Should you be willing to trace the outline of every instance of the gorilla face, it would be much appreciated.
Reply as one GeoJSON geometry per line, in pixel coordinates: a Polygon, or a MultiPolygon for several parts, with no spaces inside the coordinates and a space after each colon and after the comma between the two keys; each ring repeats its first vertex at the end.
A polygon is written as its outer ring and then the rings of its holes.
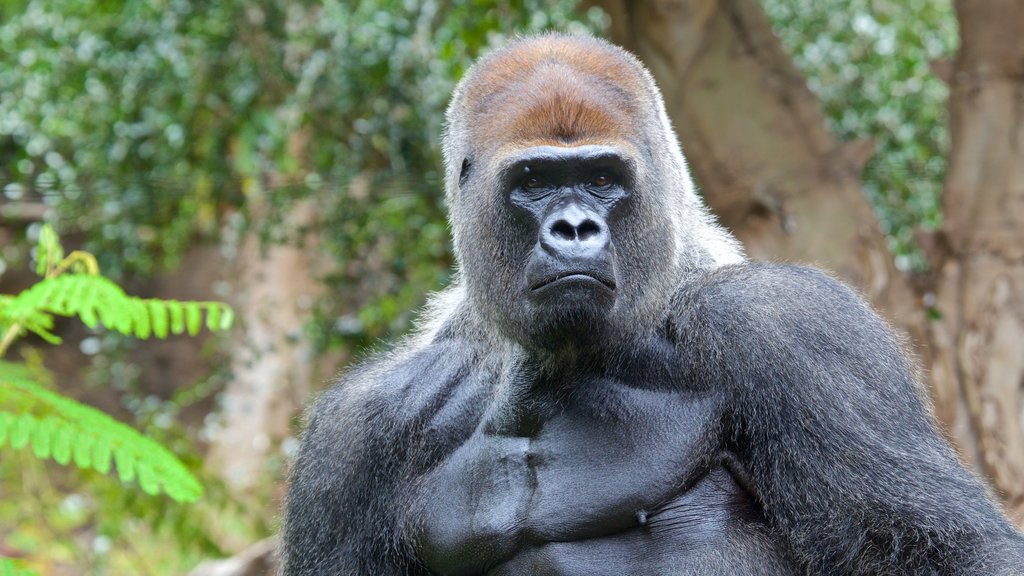
{"type": "Polygon", "coordinates": [[[617,270],[615,242],[623,207],[630,202],[633,176],[626,157],[612,146],[585,145],[573,147],[538,146],[525,149],[511,160],[502,175],[500,187],[504,194],[507,208],[514,217],[513,235],[534,241],[522,271],[523,299],[529,304],[535,325],[550,337],[569,337],[575,340],[596,334],[614,308],[622,279],[617,270]]]}
{"type": "Polygon", "coordinates": [[[614,342],[639,325],[651,326],[644,312],[661,293],[670,291],[677,268],[669,210],[636,185],[640,177],[635,154],[628,146],[609,143],[539,144],[518,149],[500,158],[481,157],[480,164],[494,166],[493,170],[474,172],[471,165],[464,179],[464,193],[454,207],[466,220],[456,237],[464,280],[477,305],[510,337],[531,348],[551,349],[614,342]]]}

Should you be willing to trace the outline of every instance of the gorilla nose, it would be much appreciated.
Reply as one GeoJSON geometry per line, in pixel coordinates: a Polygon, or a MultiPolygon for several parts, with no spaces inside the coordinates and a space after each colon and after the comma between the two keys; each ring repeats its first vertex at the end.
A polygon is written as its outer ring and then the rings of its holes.
{"type": "Polygon", "coordinates": [[[550,215],[546,220],[542,229],[541,242],[545,249],[553,253],[582,256],[595,255],[604,249],[608,245],[609,237],[606,225],[600,217],[575,205],[570,205],[550,215]]]}

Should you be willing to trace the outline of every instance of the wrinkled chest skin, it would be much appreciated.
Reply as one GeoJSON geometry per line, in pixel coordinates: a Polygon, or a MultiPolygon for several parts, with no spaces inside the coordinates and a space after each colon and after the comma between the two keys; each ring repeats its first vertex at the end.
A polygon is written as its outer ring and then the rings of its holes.
{"type": "Polygon", "coordinates": [[[745,574],[793,574],[781,546],[770,536],[752,499],[722,465],[718,443],[718,400],[712,393],[671,389],[658,383],[637,385],[614,378],[583,378],[556,401],[541,391],[509,420],[499,400],[487,410],[472,435],[420,481],[408,522],[421,561],[434,574],[456,575],[745,574]]]}

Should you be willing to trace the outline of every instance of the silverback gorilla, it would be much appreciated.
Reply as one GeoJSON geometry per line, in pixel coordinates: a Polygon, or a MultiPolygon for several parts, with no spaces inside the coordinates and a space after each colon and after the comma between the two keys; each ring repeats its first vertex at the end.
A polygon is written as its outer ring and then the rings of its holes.
{"type": "Polygon", "coordinates": [[[423,328],[407,342],[360,365],[316,402],[292,473],[283,530],[284,573],[288,575],[553,575],[1024,574],[1024,541],[938,433],[895,336],[853,291],[820,272],[804,267],[746,262],[736,241],[715,223],[696,194],[653,78],[632,55],[598,39],[547,35],[519,40],[481,60],[460,82],[448,111],[444,145],[448,205],[461,278],[434,300],[423,328]]]}

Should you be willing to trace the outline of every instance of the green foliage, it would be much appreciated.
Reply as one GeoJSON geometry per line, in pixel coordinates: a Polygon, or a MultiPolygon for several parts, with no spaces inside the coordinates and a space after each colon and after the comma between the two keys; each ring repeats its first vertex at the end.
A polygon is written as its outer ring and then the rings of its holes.
{"type": "MultiPolygon", "coordinates": [[[[15,449],[30,447],[36,457],[107,473],[114,464],[123,483],[136,480],[146,494],[164,493],[179,502],[194,502],[202,494],[202,487],[175,456],[155,442],[97,410],[48,390],[37,382],[38,370],[19,363],[0,362],[0,447],[8,444],[15,449]]],[[[44,278],[18,295],[0,297],[0,355],[4,354],[15,339],[28,331],[53,344],[60,341],[52,332],[55,315],[79,317],[90,329],[100,325],[139,338],[166,337],[168,333],[199,333],[204,312],[209,330],[226,330],[231,326],[232,312],[226,305],[214,302],[185,302],[128,297],[118,285],[100,275],[95,260],[89,253],[75,251],[66,257],[55,232],[50,226],[42,226],[36,251],[37,270],[44,278]]]]}
{"type": "Polygon", "coordinates": [[[0,330],[16,322],[50,342],[57,344],[61,340],[52,334],[53,314],[64,316],[78,316],[87,327],[94,328],[101,324],[120,333],[142,339],[151,337],[164,338],[171,334],[197,335],[203,325],[212,331],[226,330],[233,322],[233,311],[224,304],[216,302],[183,302],[172,300],[142,299],[129,296],[111,280],[97,275],[70,274],[44,279],[16,296],[0,298],[0,330]]]}
{"type": "Polygon", "coordinates": [[[945,108],[948,89],[931,71],[930,62],[951,56],[957,45],[956,20],[950,0],[764,0],[764,4],[777,32],[816,92],[833,131],[842,139],[870,137],[876,141],[876,153],[864,170],[864,185],[875,206],[901,267],[918,269],[926,265],[914,246],[913,233],[916,228],[935,229],[941,224],[940,198],[948,145],[945,108]]]}
{"type": "Polygon", "coordinates": [[[99,411],[50,391],[30,381],[13,376],[18,366],[0,362],[0,437],[0,448],[7,444],[16,449],[30,447],[34,455],[41,459],[50,458],[62,465],[73,463],[76,467],[107,473],[115,463],[119,477],[126,483],[137,480],[144,492],[154,495],[161,492],[180,502],[195,502],[202,493],[202,487],[179,460],[160,445],[99,411]]]}

